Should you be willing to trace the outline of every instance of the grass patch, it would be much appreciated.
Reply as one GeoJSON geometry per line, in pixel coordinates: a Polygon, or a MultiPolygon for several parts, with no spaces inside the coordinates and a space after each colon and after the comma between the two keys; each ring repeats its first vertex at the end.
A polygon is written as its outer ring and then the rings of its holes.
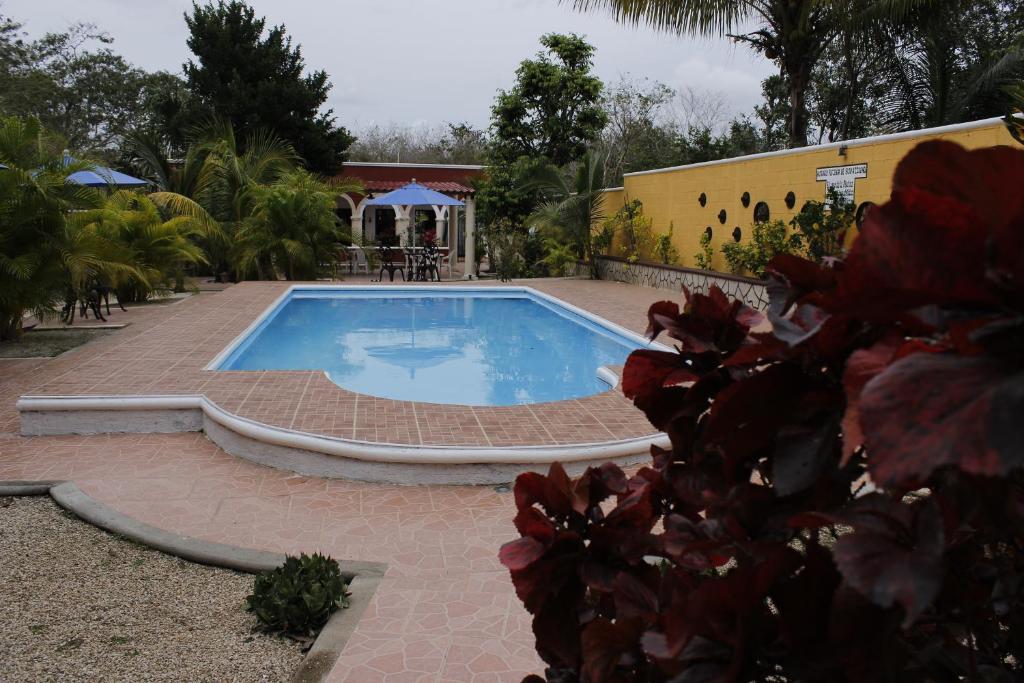
{"type": "Polygon", "coordinates": [[[70,330],[45,330],[37,331],[29,330],[23,333],[20,340],[0,342],[0,358],[52,357],[93,340],[110,334],[113,330],[68,329],[70,330]]]}

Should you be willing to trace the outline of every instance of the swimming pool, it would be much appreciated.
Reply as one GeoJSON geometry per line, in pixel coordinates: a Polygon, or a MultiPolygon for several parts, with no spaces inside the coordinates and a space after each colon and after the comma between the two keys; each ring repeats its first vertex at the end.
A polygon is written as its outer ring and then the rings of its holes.
{"type": "Polygon", "coordinates": [[[611,388],[597,376],[599,367],[622,364],[630,352],[648,345],[642,337],[527,287],[330,287],[293,287],[211,363],[210,370],[323,370],[334,383],[353,392],[387,399],[481,406],[519,405],[582,398],[611,388]]]}

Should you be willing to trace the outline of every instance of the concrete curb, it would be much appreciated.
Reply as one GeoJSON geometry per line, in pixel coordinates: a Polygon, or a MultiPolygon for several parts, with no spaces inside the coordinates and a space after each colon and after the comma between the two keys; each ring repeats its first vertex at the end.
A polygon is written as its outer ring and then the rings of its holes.
{"type": "MultiPolygon", "coordinates": [[[[253,574],[277,568],[285,561],[286,554],[237,547],[172,533],[135,520],[91,498],[70,481],[0,481],[0,496],[28,496],[49,494],[58,505],[95,526],[133,541],[189,561],[253,574]]],[[[320,632],[290,680],[294,683],[318,683],[326,679],[371,600],[386,570],[386,564],[360,561],[339,561],[342,574],[349,579],[349,607],[335,612],[320,632]]]]}

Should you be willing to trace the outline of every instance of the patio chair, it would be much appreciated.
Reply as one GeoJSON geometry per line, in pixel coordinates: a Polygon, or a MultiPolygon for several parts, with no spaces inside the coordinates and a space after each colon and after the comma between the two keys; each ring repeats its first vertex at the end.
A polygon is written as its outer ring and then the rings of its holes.
{"type": "Polygon", "coordinates": [[[389,275],[389,280],[393,282],[395,272],[401,272],[402,280],[406,281],[406,277],[405,270],[406,266],[404,254],[399,250],[389,247],[384,247],[381,251],[381,268],[378,281],[383,281],[383,275],[386,270],[389,275]]]}
{"type": "Polygon", "coordinates": [[[350,256],[348,260],[351,274],[358,274],[360,270],[368,275],[370,274],[369,263],[365,250],[361,246],[353,245],[349,252],[350,256]]]}
{"type": "Polygon", "coordinates": [[[440,274],[439,269],[440,253],[435,243],[427,242],[417,255],[416,279],[422,281],[435,280],[440,281],[440,274]]]}
{"type": "Polygon", "coordinates": [[[453,277],[454,272],[453,269],[453,263],[451,256],[452,253],[450,248],[447,248],[440,251],[440,257],[438,267],[439,272],[447,269],[449,279],[453,277]]]}

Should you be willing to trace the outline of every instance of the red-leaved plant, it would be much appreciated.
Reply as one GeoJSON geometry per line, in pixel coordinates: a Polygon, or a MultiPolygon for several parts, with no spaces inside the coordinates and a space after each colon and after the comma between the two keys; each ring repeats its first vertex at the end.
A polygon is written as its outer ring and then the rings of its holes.
{"type": "Polygon", "coordinates": [[[688,293],[684,309],[666,300],[649,308],[650,335],[674,339],[678,352],[643,350],[632,353],[624,370],[623,391],[671,441],[671,450],[654,449],[652,464],[629,476],[610,462],[572,481],[557,463],[547,475],[525,473],[515,481],[518,539],[503,546],[500,555],[532,620],[548,682],[708,681],[1012,681],[1024,675],[1024,151],[1001,147],[969,151],[948,142],[919,144],[897,167],[891,201],[872,210],[847,259],[822,266],[788,255],[770,263],[770,332],[752,332],[764,316],[714,289],[706,295],[688,293]]]}

